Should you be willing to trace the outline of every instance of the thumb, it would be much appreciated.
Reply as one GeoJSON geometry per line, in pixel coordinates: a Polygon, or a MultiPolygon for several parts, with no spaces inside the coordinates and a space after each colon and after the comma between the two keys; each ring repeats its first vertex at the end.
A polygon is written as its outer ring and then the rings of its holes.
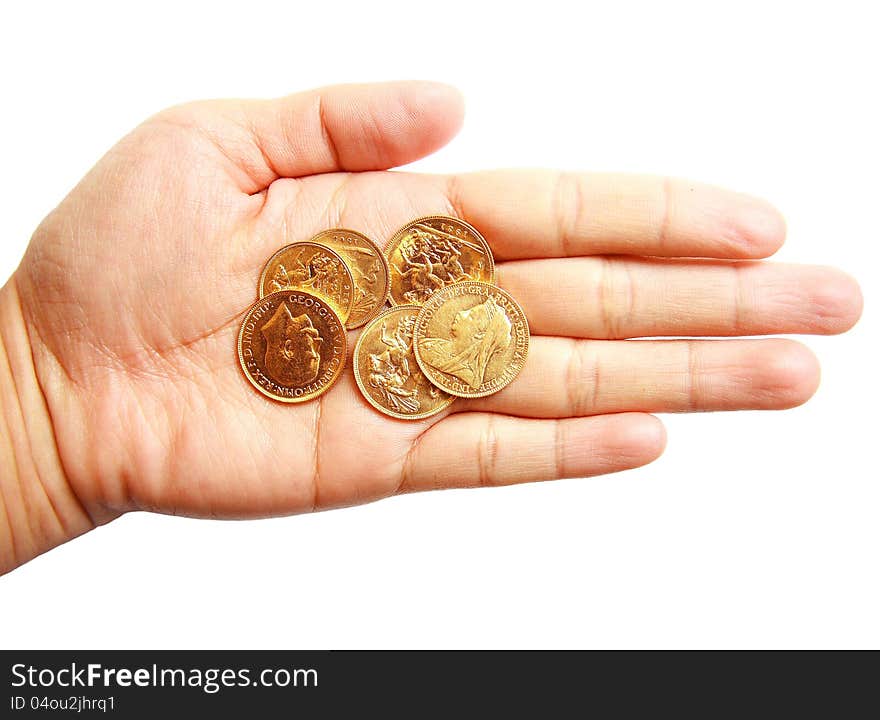
{"type": "Polygon", "coordinates": [[[230,164],[230,173],[244,192],[253,193],[262,190],[278,177],[299,177],[326,172],[382,170],[409,163],[433,152],[447,143],[458,132],[463,116],[463,101],[459,92],[446,84],[422,81],[401,81],[384,83],[339,85],[308,91],[272,100],[215,100],[192,103],[171,108],[160,115],[168,119],[197,126],[220,150],[230,164]]]}

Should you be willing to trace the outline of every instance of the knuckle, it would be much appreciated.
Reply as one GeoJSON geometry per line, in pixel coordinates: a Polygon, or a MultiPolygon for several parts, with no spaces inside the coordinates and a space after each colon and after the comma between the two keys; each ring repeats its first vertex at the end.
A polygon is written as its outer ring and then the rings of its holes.
{"type": "Polygon", "coordinates": [[[599,268],[599,276],[597,284],[597,304],[601,326],[602,337],[609,338],[621,338],[627,335],[628,318],[634,314],[635,299],[634,288],[630,274],[625,262],[602,258],[599,268]]]}
{"type": "Polygon", "coordinates": [[[702,398],[700,377],[701,375],[700,368],[699,347],[695,341],[691,340],[686,340],[683,345],[685,357],[686,370],[683,377],[684,381],[684,400],[685,410],[689,412],[697,411],[701,409],[702,398]]]}
{"type": "Polygon", "coordinates": [[[563,478],[568,477],[567,463],[565,458],[566,454],[567,434],[566,430],[567,424],[558,419],[554,421],[553,438],[553,460],[552,477],[557,478],[563,478]]]}
{"type": "Polygon", "coordinates": [[[478,473],[478,485],[484,487],[494,486],[497,475],[497,463],[499,448],[499,440],[494,417],[489,415],[480,436],[477,446],[477,453],[476,462],[478,473]]]}
{"type": "Polygon", "coordinates": [[[557,175],[552,195],[553,213],[556,219],[559,244],[559,255],[564,257],[576,254],[575,239],[581,224],[582,216],[586,202],[586,182],[581,174],[572,172],[560,171],[557,175]]]}
{"type": "Polygon", "coordinates": [[[599,360],[588,341],[582,341],[572,340],[565,373],[566,385],[567,412],[571,416],[581,416],[590,414],[596,404],[600,375],[599,360]]]}

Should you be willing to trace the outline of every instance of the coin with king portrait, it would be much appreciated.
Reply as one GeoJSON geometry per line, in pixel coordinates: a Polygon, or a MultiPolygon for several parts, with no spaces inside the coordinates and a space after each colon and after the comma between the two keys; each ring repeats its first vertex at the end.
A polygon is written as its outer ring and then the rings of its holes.
{"type": "Polygon", "coordinates": [[[370,322],[363,330],[355,347],[353,361],[354,373],[357,384],[366,400],[381,412],[396,418],[413,420],[429,417],[438,413],[450,405],[455,398],[430,383],[417,364],[412,348],[413,332],[416,316],[421,308],[413,305],[393,307],[370,322]]]}
{"type": "Polygon", "coordinates": [[[395,233],[386,249],[391,279],[390,299],[393,305],[411,304],[422,305],[436,292],[452,284],[470,281],[494,282],[494,261],[488,245],[480,233],[467,222],[447,216],[428,216],[410,222],[395,233]]]}
{"type": "Polygon", "coordinates": [[[313,399],[329,389],[342,372],[346,356],[346,332],[342,322],[332,307],[315,295],[296,290],[283,290],[266,295],[254,304],[245,315],[238,337],[238,353],[241,366],[247,379],[261,393],[280,402],[295,403],[313,399]]]}
{"type": "Polygon", "coordinates": [[[493,285],[477,282],[466,282],[448,286],[432,295],[418,313],[414,330],[414,351],[419,366],[431,382],[452,395],[464,397],[482,397],[498,391],[513,381],[525,365],[529,344],[529,330],[526,318],[521,308],[507,292],[493,285]]]}
{"type": "Polygon", "coordinates": [[[288,289],[297,289],[319,297],[331,306],[344,323],[348,320],[354,302],[354,284],[352,275],[342,258],[330,248],[314,242],[298,242],[281,248],[267,262],[261,274],[259,282],[260,298],[272,292],[288,289]]]}

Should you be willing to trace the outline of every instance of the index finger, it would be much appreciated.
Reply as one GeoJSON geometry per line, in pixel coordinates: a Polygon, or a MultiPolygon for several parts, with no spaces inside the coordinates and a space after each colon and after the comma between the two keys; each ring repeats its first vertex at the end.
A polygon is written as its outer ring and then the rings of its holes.
{"type": "Polygon", "coordinates": [[[448,176],[446,192],[455,213],[482,230],[498,260],[611,254],[631,254],[666,257],[691,257],[737,259],[762,258],[773,254],[784,242],[785,224],[779,212],[765,201],[750,196],[684,180],[651,176],[599,173],[577,173],[541,170],[500,170],[448,176]]]}

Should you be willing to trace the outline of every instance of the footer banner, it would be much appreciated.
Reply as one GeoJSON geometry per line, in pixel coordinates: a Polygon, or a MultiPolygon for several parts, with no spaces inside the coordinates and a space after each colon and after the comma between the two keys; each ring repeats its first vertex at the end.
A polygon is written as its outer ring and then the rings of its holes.
{"type": "Polygon", "coordinates": [[[798,707],[848,717],[865,696],[876,714],[877,702],[869,694],[879,670],[877,653],[717,652],[350,651],[0,651],[3,692],[0,696],[0,718],[77,715],[128,718],[227,717],[351,717],[462,717],[512,715],[545,718],[597,713],[604,717],[633,717],[637,713],[675,712],[710,716],[723,711],[763,716],[767,713],[789,715],[798,707]]]}

